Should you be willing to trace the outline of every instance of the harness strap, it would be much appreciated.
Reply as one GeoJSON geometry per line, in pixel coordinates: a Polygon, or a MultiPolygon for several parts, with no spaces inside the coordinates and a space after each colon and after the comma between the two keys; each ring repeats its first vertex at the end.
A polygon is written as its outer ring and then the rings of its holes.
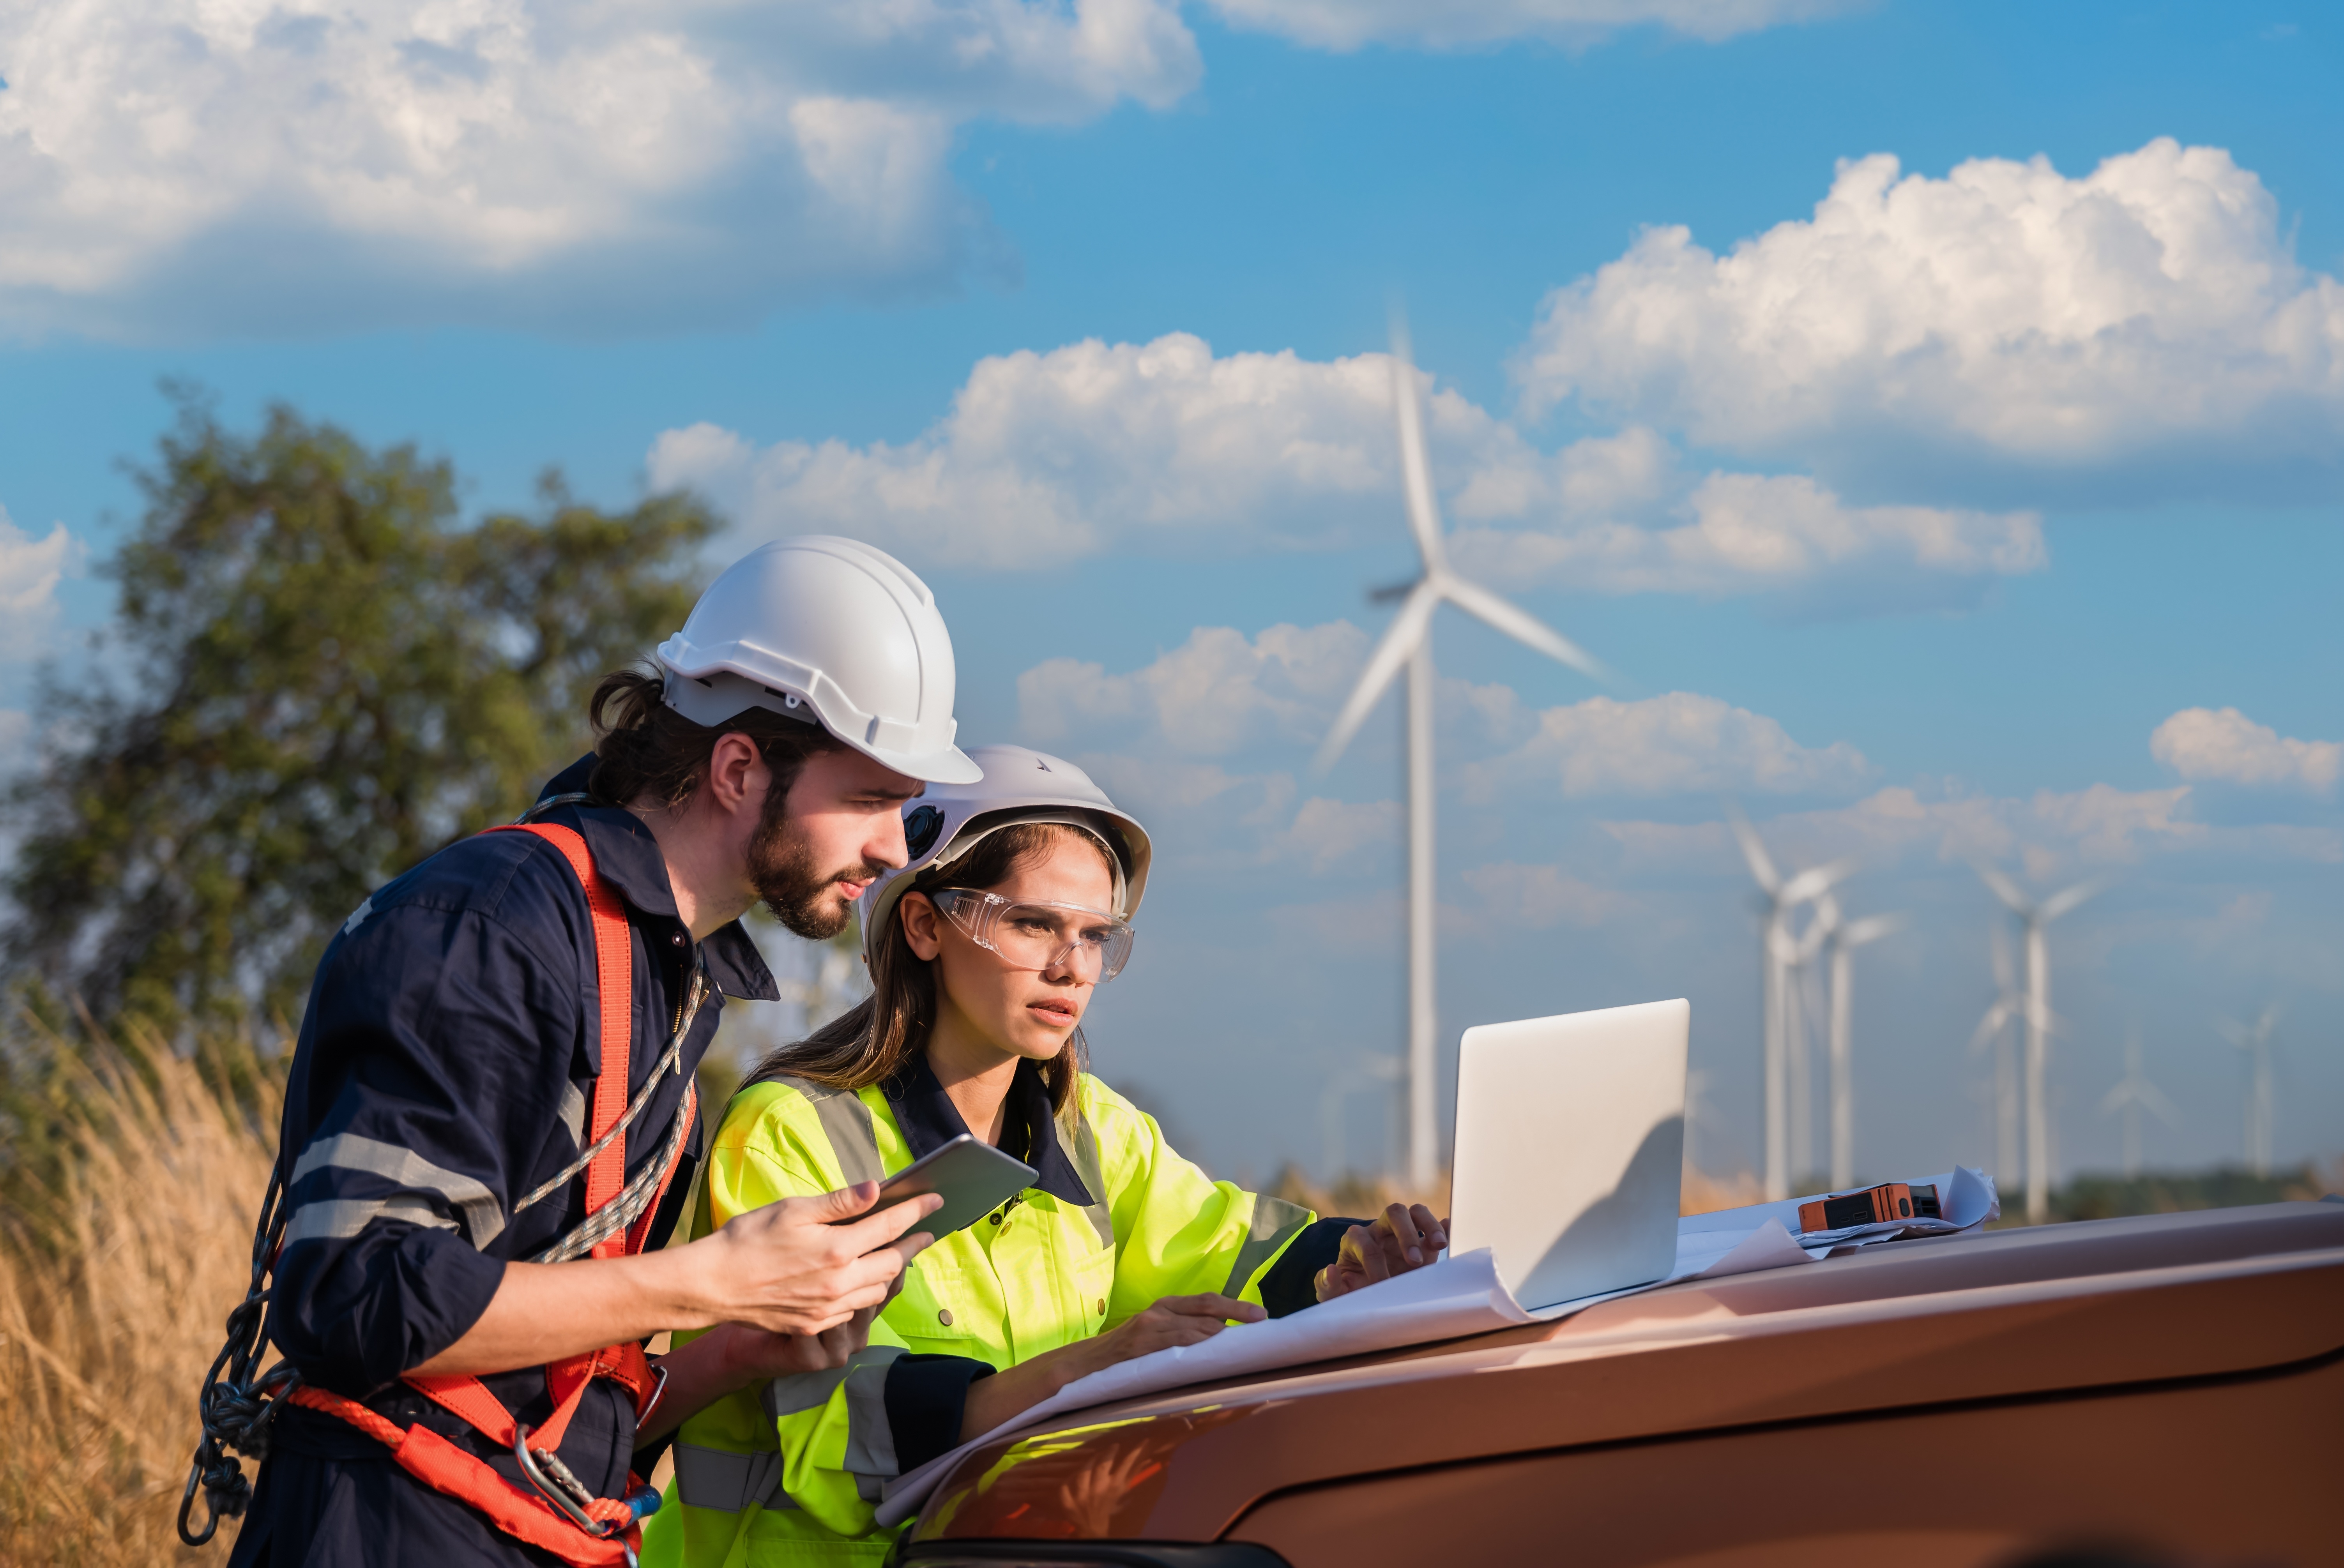
{"type": "Polygon", "coordinates": [[[303,1385],[287,1396],[292,1402],[342,1419],[392,1448],[394,1462],[422,1483],[481,1512],[499,1530],[579,1568],[611,1568],[631,1563],[641,1550],[641,1530],[625,1503],[596,1498],[585,1510],[600,1522],[626,1527],[603,1539],[588,1535],[542,1499],[513,1484],[488,1464],[420,1423],[403,1429],[366,1406],[318,1388],[303,1385]]]}
{"type": "MultiPolygon", "coordinates": [[[[495,829],[530,832],[562,852],[581,883],[588,900],[596,958],[600,1017],[597,1077],[588,1142],[602,1138],[623,1112],[629,1086],[632,1030],[632,949],[628,923],[620,898],[596,869],[581,834],[556,824],[530,823],[495,829]]],[[[586,1212],[592,1214],[616,1197],[626,1182],[623,1140],[615,1140],[592,1161],[586,1173],[586,1212]]],[[[615,1235],[595,1245],[591,1256],[618,1257],[626,1251],[625,1237],[615,1235]]]]}

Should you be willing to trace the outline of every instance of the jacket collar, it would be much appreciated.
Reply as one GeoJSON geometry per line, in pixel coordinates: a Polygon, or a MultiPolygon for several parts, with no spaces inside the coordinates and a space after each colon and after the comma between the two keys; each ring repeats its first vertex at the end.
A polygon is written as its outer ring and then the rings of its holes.
{"type": "MultiPolygon", "coordinates": [[[[1002,1149],[1036,1169],[1034,1188],[1077,1207],[1090,1207],[1096,1201],[1067,1159],[1055,1132],[1050,1094],[1037,1063],[1021,1060],[1006,1099],[1002,1149]]],[[[937,1079],[923,1050],[882,1086],[896,1121],[915,1161],[970,1130],[937,1079]]]]}
{"type": "MultiPolygon", "coordinates": [[[[649,829],[632,812],[620,808],[581,803],[554,808],[539,819],[571,828],[584,838],[596,869],[634,911],[656,919],[677,921],[678,911],[663,857],[649,829]]],[[[699,944],[711,982],[726,996],[764,1001],[780,1000],[780,992],[768,966],[741,922],[736,920],[711,933],[699,944]]],[[[587,781],[598,759],[591,752],[546,783],[538,799],[587,791],[587,781]]]]}

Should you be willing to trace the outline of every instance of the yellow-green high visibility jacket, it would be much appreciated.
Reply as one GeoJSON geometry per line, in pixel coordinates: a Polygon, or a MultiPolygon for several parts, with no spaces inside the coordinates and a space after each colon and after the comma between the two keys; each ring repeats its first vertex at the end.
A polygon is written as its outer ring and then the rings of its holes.
{"type": "MultiPolygon", "coordinates": [[[[1118,1324],[1164,1297],[1220,1291],[1283,1315],[1313,1302],[1312,1275],[1335,1256],[1344,1221],[1321,1221],[1298,1206],[1215,1181],[1167,1146],[1155,1121],[1087,1073],[1066,1114],[1054,1117],[1039,1070],[1025,1062],[1007,1102],[1002,1146],[1037,1168],[1036,1183],[1000,1211],[933,1245],[908,1269],[901,1292],[872,1325],[868,1347],[842,1370],[782,1378],[718,1402],[683,1422],[674,1450],[677,1479],[644,1531],[645,1568],[882,1563],[895,1533],[876,1529],[874,1512],[882,1483],[956,1446],[968,1382],[1118,1324]]],[[[735,1095],[713,1140],[692,1234],[706,1235],[738,1214],[783,1198],[817,1194],[894,1172],[966,1129],[923,1057],[889,1082],[850,1093],[784,1076],[751,1083],[735,1095]]]]}

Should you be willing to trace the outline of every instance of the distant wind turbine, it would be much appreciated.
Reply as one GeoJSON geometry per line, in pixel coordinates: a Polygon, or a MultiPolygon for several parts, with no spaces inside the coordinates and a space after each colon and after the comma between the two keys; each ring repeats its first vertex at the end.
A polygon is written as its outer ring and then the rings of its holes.
{"type": "Polygon", "coordinates": [[[2245,1156],[2249,1168],[2257,1177],[2268,1177],[2274,1158],[2275,1132],[2275,1109],[2271,1038],[2279,1014],[2277,1006],[2267,1006],[2251,1029],[2228,1020],[2218,1026],[2222,1036],[2245,1055],[2248,1081],[2244,1111],[2245,1156]]]}
{"type": "Polygon", "coordinates": [[[2145,1109],[2171,1128],[2178,1127],[2178,1114],[2167,1098],[2147,1079],[2142,1069],[2140,1033],[2137,1024],[2127,1031],[2125,1076],[2102,1101],[2102,1113],[2123,1112],[2123,1174],[2128,1180],[2138,1176],[2141,1163],[2141,1113],[2145,1109]]]}
{"type": "Polygon", "coordinates": [[[1601,680],[1608,674],[1594,658],[1548,627],[1489,590],[1459,577],[1447,561],[1440,519],[1430,474],[1414,372],[1404,327],[1394,322],[1391,360],[1395,407],[1407,513],[1421,563],[1415,580],[1374,594],[1379,603],[1399,599],[1400,605],[1318,753],[1317,767],[1323,773],[1341,755],[1384,692],[1405,666],[1409,829],[1409,980],[1408,1177],[1420,1192],[1437,1178],[1438,1154],[1435,1114],[1436,978],[1434,845],[1434,667],[1431,650],[1431,618],[1441,603],[1452,605],[1532,649],[1601,680]]]}
{"type": "Polygon", "coordinates": [[[1905,922],[1901,915],[1873,916],[1841,924],[1834,900],[1825,940],[1830,960],[1829,1045],[1832,1127],[1832,1185],[1836,1190],[1854,1186],[1854,1097],[1852,1070],[1852,950],[1898,931],[1905,922]]]}
{"type": "Polygon", "coordinates": [[[2048,1188],[2052,1158],[2047,1097],[2047,1060],[2054,1019],[2050,1008],[2046,927],[2098,892],[2104,885],[2096,879],[2076,884],[2038,902],[2029,899],[2008,876],[1992,866],[1976,865],[1977,874],[2019,920],[2024,933],[2026,977],[2026,1199],[2028,1223],[2043,1223],[2048,1219],[2048,1188]]]}
{"type": "Polygon", "coordinates": [[[1783,877],[1756,830],[1738,806],[1728,802],[1729,820],[1760,893],[1764,1107],[1764,1188],[1768,1201],[1790,1197],[1790,1051],[1793,1036],[1801,1030],[1796,993],[1800,943],[1789,928],[1795,909],[1822,896],[1855,869],[1853,860],[1842,860],[1783,877]]]}
{"type": "Polygon", "coordinates": [[[2026,1016],[2026,998],[2017,990],[2007,932],[1999,921],[1990,928],[1990,949],[1997,994],[1974,1032],[1971,1042],[1972,1054],[1991,1048],[1993,1055],[1995,1152],[1995,1174],[1998,1182],[2015,1184],[2020,1176],[2020,1108],[2019,1072],[2011,1025],[2026,1016]]]}

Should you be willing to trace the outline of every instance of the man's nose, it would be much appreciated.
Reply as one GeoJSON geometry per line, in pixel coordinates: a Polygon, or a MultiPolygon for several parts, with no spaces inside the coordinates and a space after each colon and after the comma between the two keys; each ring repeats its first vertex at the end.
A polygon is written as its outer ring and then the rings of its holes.
{"type": "Polygon", "coordinates": [[[901,813],[894,809],[887,810],[865,847],[864,857],[867,862],[895,869],[906,865],[909,857],[901,813]]]}

